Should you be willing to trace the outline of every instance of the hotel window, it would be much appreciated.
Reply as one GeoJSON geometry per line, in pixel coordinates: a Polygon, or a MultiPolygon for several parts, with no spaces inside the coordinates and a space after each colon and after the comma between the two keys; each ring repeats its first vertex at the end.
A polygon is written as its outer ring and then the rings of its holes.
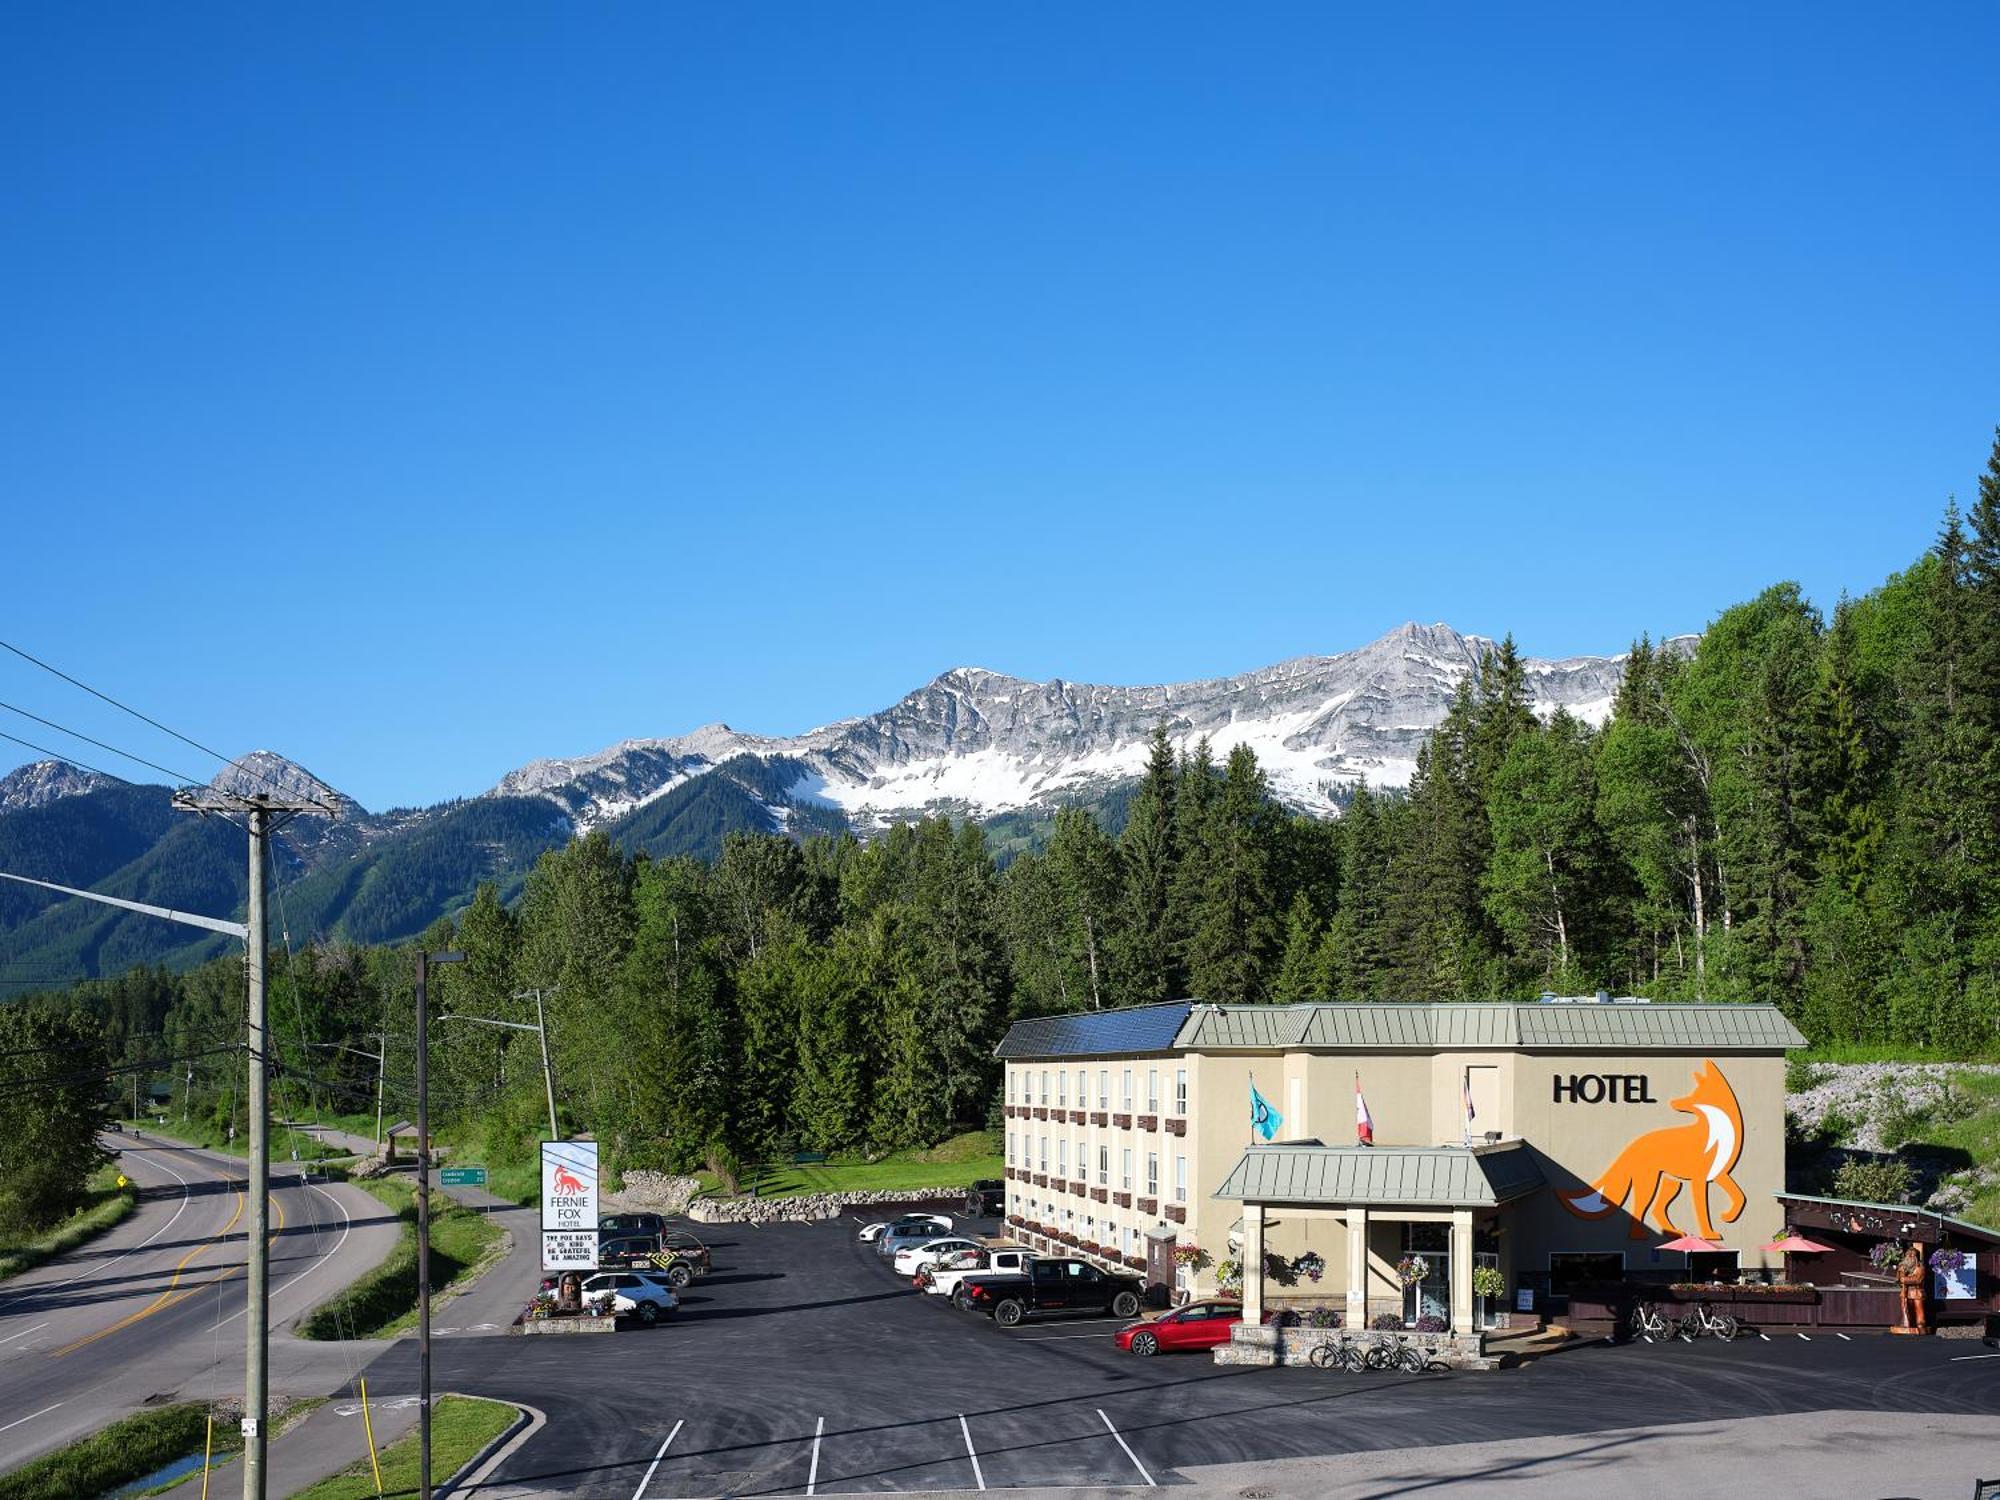
{"type": "Polygon", "coordinates": [[[1079,1109],[1088,1109],[1087,1070],[1078,1069],[1076,1073],[1075,1106],[1079,1109]]]}
{"type": "Polygon", "coordinates": [[[1110,1154],[1108,1146],[1100,1145],[1098,1153],[1098,1186],[1108,1186],[1110,1154]]]}
{"type": "Polygon", "coordinates": [[[1159,1158],[1157,1152],[1148,1152],[1146,1160],[1146,1193],[1148,1197],[1157,1198],[1159,1190],[1159,1158]]]}
{"type": "Polygon", "coordinates": [[[1121,1084],[1121,1110],[1128,1113],[1132,1111],[1133,1105],[1133,1070],[1128,1068],[1123,1070],[1121,1084]]]}
{"type": "Polygon", "coordinates": [[[1067,1082],[1068,1076],[1066,1071],[1059,1070],[1057,1074],[1057,1106],[1062,1107],[1067,1107],[1068,1090],[1067,1082]]]}
{"type": "Polygon", "coordinates": [[[1188,1098],[1188,1077],[1186,1069],[1177,1069],[1176,1074],[1176,1114],[1184,1116],[1187,1112],[1188,1098]]]}
{"type": "Polygon", "coordinates": [[[1011,1104],[1016,1102],[1016,1074],[1010,1067],[1007,1071],[1007,1101],[1011,1104]]]}
{"type": "Polygon", "coordinates": [[[1108,1111],[1110,1096],[1109,1069],[1102,1069],[1099,1073],[1099,1084],[1098,1107],[1100,1111],[1108,1111]]]}
{"type": "Polygon", "coordinates": [[[1130,1192],[1133,1186],[1133,1151],[1130,1147],[1122,1149],[1120,1166],[1121,1170],[1121,1191],[1130,1192]]]}
{"type": "Polygon", "coordinates": [[[1175,1201],[1181,1203],[1188,1202],[1187,1157],[1178,1154],[1175,1158],[1175,1201]]]}
{"type": "Polygon", "coordinates": [[[1066,1178],[1068,1171],[1068,1142],[1064,1140],[1057,1140],[1057,1175],[1066,1178]]]}
{"type": "Polygon", "coordinates": [[[1015,1164],[1015,1132],[1009,1131],[1007,1135],[1006,1150],[1006,1164],[1011,1167],[1015,1164]]]}
{"type": "Polygon", "coordinates": [[[1148,1069],[1147,1080],[1147,1100],[1146,1109],[1148,1114],[1157,1114],[1159,1108],[1158,1077],[1158,1069],[1148,1069]]]}
{"type": "Polygon", "coordinates": [[[1039,1103],[1045,1107],[1049,1102],[1049,1075],[1046,1069],[1040,1073],[1040,1090],[1039,1103]]]}
{"type": "Polygon", "coordinates": [[[1087,1176],[1087,1146],[1083,1140],[1078,1140],[1076,1152],[1077,1175],[1080,1179],[1087,1176]]]}
{"type": "Polygon", "coordinates": [[[1039,1172],[1046,1174],[1048,1170],[1048,1138],[1044,1136],[1039,1139],[1039,1172]]]}

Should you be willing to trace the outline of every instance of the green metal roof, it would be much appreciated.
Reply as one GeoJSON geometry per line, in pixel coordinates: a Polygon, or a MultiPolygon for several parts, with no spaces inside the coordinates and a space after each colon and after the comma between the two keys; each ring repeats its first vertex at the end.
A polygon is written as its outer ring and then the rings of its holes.
{"type": "Polygon", "coordinates": [[[1196,1003],[1174,1041],[1177,1048],[1202,1051],[1307,1049],[1337,1051],[1386,1050],[1521,1049],[1776,1051],[1806,1047],[1806,1039],[1773,1004],[1580,1003],[1570,1004],[1480,1002],[1423,1004],[1311,1002],[1285,1006],[1221,1006],[1196,1003]]]}
{"type": "Polygon", "coordinates": [[[1215,1198],[1259,1203],[1335,1205],[1344,1204],[1455,1207],[1494,1207],[1542,1187],[1543,1174],[1522,1142],[1486,1147],[1449,1146],[1425,1148],[1330,1147],[1307,1143],[1250,1147],[1214,1194],[1215,1198]]]}

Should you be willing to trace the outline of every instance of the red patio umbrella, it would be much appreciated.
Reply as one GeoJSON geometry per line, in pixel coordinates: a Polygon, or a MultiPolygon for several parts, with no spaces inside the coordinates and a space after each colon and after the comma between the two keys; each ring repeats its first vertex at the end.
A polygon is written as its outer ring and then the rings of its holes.
{"type": "Polygon", "coordinates": [[[1658,1248],[1662,1250],[1693,1253],[1718,1251],[1722,1248],[1719,1242],[1710,1240],[1689,1234],[1684,1234],[1672,1240],[1662,1243],[1658,1248]]]}
{"type": "Polygon", "coordinates": [[[1759,1248],[1763,1250],[1797,1254],[1832,1253],[1836,1248],[1805,1237],[1789,1229],[1784,1236],[1759,1248]]]}

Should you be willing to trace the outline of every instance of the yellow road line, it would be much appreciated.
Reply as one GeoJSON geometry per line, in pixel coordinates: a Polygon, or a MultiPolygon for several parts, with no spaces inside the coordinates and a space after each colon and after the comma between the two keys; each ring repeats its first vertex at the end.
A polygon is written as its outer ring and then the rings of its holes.
{"type": "MultiPolygon", "coordinates": [[[[242,1216],[247,1202],[245,1192],[239,1188],[235,1212],[223,1229],[189,1251],[177,1265],[167,1287],[146,1307],[105,1328],[85,1336],[51,1352],[51,1357],[59,1358],[117,1332],[182,1300],[205,1287],[226,1279],[244,1268],[241,1264],[223,1268],[207,1280],[176,1291],[176,1287],[185,1268],[196,1256],[226,1239],[242,1216]]],[[[277,1213],[277,1224],[267,1239],[274,1240],[286,1223],[282,1200],[274,1193],[270,1200],[277,1213]]]]}

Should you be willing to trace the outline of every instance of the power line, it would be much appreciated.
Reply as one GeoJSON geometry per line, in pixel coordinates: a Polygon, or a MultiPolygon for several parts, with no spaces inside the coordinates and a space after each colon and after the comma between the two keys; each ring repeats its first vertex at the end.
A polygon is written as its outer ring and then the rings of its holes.
{"type": "Polygon", "coordinates": [[[0,647],[179,741],[251,776],[280,792],[290,791],[269,775],[191,738],[78,679],[5,640],[0,640],[0,647]]]}
{"type": "Polygon", "coordinates": [[[66,754],[1,731],[0,737],[37,753],[80,768],[124,785],[133,785],[128,779],[109,772],[66,754]]]}
{"type": "Polygon", "coordinates": [[[6,710],[123,758],[167,775],[182,783],[194,784],[198,779],[82,733],[71,728],[4,701],[0,701],[0,709],[6,710]]]}

